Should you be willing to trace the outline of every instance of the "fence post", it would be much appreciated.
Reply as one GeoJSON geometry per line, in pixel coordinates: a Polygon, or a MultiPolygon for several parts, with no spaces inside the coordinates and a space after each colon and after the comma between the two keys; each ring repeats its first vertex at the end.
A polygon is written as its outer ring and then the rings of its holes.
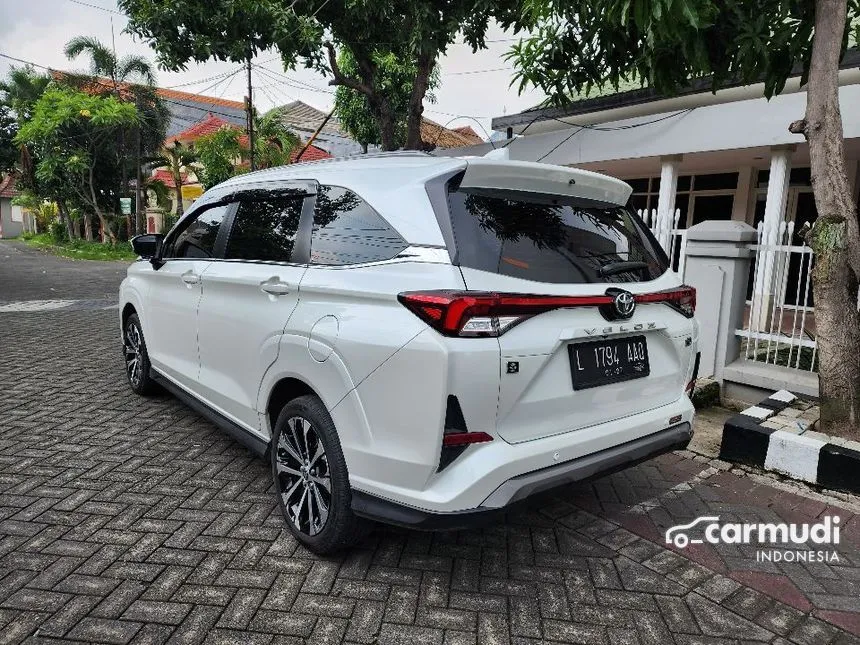
{"type": "Polygon", "coordinates": [[[732,221],[705,221],[690,228],[687,232],[685,271],[685,282],[696,288],[698,295],[696,317],[700,326],[698,347],[701,352],[699,376],[710,377],[721,382],[724,367],[740,356],[740,342],[734,331],[743,327],[751,253],[749,245],[756,241],[756,231],[744,222],[732,221]]]}

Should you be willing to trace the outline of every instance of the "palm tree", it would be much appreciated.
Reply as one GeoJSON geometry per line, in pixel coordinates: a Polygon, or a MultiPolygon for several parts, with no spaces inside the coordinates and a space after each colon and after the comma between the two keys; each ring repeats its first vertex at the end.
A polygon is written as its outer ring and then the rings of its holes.
{"type": "Polygon", "coordinates": [[[91,78],[87,79],[92,83],[95,77],[107,78],[111,81],[109,89],[119,97],[126,84],[134,84],[152,87],[155,83],[155,73],[152,64],[143,56],[129,55],[118,58],[115,52],[93,37],[79,36],[70,40],[66,45],[64,51],[68,59],[72,60],[85,53],[89,55],[91,78]]]}
{"type": "Polygon", "coordinates": [[[300,143],[300,138],[284,124],[277,110],[271,110],[260,118],[255,119],[255,160],[258,168],[262,169],[281,165],[285,165],[289,163],[291,153],[300,143]]]}
{"type": "MultiPolygon", "coordinates": [[[[137,219],[135,228],[142,233],[143,220],[141,211],[143,184],[141,170],[144,159],[158,154],[164,140],[169,114],[163,103],[154,91],[155,73],[153,65],[144,57],[133,55],[118,57],[115,51],[94,37],[78,36],[70,40],[63,51],[71,61],[84,54],[88,55],[90,62],[89,74],[71,74],[66,77],[67,82],[84,87],[88,91],[97,91],[100,86],[105,93],[113,93],[118,99],[133,101],[138,109],[140,120],[133,133],[121,132],[119,144],[123,159],[135,159],[133,170],[137,178],[137,219]],[[133,154],[128,154],[127,144],[130,140],[134,142],[133,154]]],[[[128,165],[122,164],[122,192],[128,194],[128,165]]],[[[126,220],[130,231],[130,220],[126,220]]]]}
{"type": "Polygon", "coordinates": [[[197,156],[192,149],[182,145],[179,141],[175,141],[173,146],[165,146],[163,150],[163,154],[155,160],[154,167],[168,168],[174,180],[176,197],[176,217],[179,218],[184,214],[183,199],[181,190],[182,186],[182,170],[197,161],[197,156]]]}
{"type": "Polygon", "coordinates": [[[19,123],[28,120],[33,106],[44,92],[51,80],[49,75],[36,72],[32,66],[27,65],[23,67],[11,67],[6,79],[0,82],[0,91],[3,95],[1,102],[12,110],[15,114],[19,123]]]}

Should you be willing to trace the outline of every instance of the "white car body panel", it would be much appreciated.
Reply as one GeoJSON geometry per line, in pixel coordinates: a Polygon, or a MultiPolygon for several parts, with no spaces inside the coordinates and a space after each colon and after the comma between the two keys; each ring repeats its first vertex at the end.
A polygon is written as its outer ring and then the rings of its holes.
{"type": "Polygon", "coordinates": [[[259,429],[256,406],[259,390],[260,377],[278,357],[279,339],[299,301],[299,285],[307,267],[282,264],[229,261],[213,261],[202,275],[203,296],[200,301],[198,339],[200,365],[198,392],[207,403],[244,426],[259,429]],[[287,291],[282,294],[270,294],[261,289],[272,283],[279,283],[287,291]]]}
{"type": "Polygon", "coordinates": [[[140,277],[148,283],[146,301],[143,309],[145,322],[144,327],[151,363],[156,369],[186,388],[194,388],[199,376],[199,359],[197,343],[197,310],[202,293],[202,275],[211,263],[207,260],[183,260],[168,261],[156,272],[148,262],[135,267],[140,273],[140,277]],[[186,283],[182,277],[197,277],[198,283],[186,283]]]}

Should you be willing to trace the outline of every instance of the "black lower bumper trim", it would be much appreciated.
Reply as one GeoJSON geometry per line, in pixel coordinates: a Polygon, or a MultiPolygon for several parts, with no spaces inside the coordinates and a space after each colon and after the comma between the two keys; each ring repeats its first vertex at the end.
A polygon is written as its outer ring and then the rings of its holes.
{"type": "Polygon", "coordinates": [[[479,527],[490,523],[506,512],[523,503],[532,495],[574,482],[592,479],[627,468],[670,451],[686,448],[692,436],[690,424],[683,423],[642,438],[564,463],[522,475],[502,484],[497,491],[512,483],[516,490],[509,496],[509,502],[502,506],[484,506],[459,512],[437,513],[404,505],[359,491],[352,491],[352,510],[359,516],[384,523],[420,530],[461,530],[479,527]]]}

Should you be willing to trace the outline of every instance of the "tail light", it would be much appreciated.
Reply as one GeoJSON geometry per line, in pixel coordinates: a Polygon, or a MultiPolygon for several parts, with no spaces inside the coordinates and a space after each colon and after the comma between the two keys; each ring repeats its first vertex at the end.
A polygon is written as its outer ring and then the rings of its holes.
{"type": "Polygon", "coordinates": [[[493,437],[485,432],[469,432],[458,398],[454,395],[447,395],[446,410],[440,458],[437,472],[441,472],[464,452],[468,446],[472,444],[493,441],[493,437]]]}
{"type": "Polygon", "coordinates": [[[668,305],[688,318],[692,318],[694,316],[696,304],[696,288],[686,285],[676,288],[652,293],[636,295],[635,299],[637,303],[644,303],[659,302],[668,305]]]}
{"type": "Polygon", "coordinates": [[[686,384],[685,391],[688,396],[692,397],[696,385],[699,368],[700,367],[701,353],[697,352],[694,362],[694,366],[690,381],[686,384]]]}
{"type": "Polygon", "coordinates": [[[469,445],[471,444],[488,442],[493,440],[492,436],[484,432],[461,432],[459,433],[450,433],[443,435],[442,447],[452,447],[469,445]]]}
{"type": "MultiPolygon", "coordinates": [[[[467,291],[437,290],[438,291],[405,292],[398,295],[398,299],[402,304],[432,327],[445,336],[466,337],[497,337],[530,317],[556,309],[578,307],[610,305],[615,300],[613,295],[571,296],[556,296],[467,291]]],[[[665,303],[688,317],[692,317],[695,309],[695,289],[685,286],[680,288],[634,296],[637,303],[665,303]]]]}

